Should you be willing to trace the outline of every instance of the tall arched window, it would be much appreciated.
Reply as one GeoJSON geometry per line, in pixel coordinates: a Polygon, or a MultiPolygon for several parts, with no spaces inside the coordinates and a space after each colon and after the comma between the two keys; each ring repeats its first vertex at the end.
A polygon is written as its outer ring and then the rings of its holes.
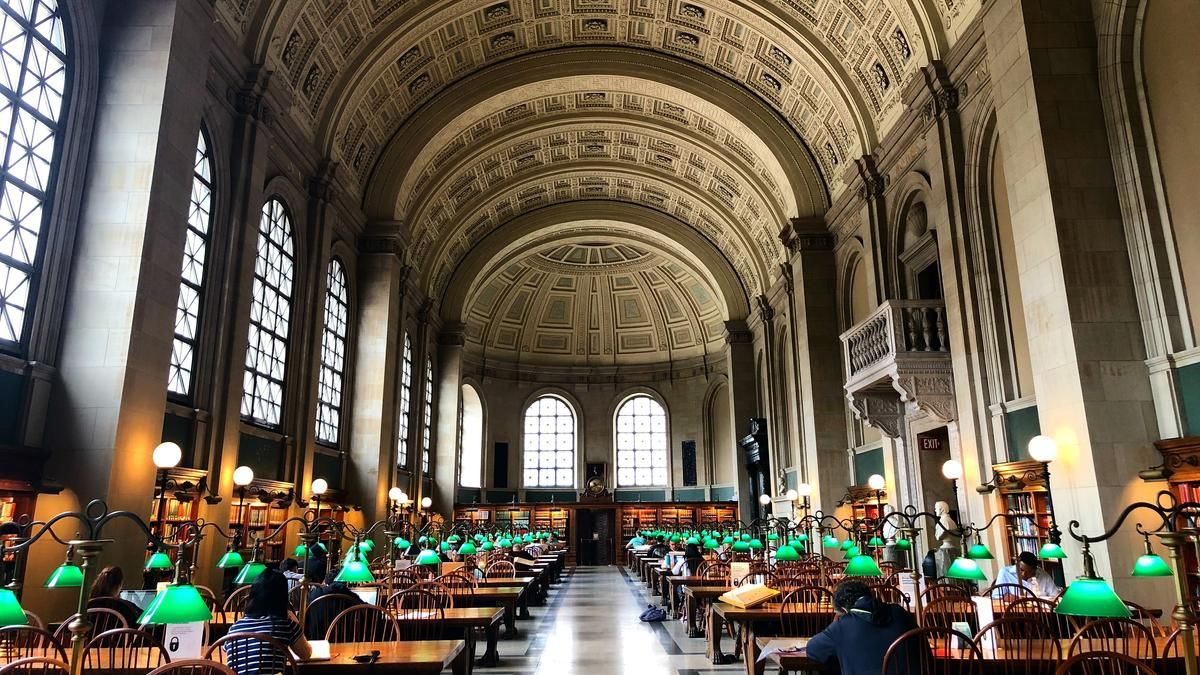
{"type": "Polygon", "coordinates": [[[281,420],[287,360],[294,265],[294,248],[290,218],[282,202],[273,198],[262,207],[253,282],[241,415],[253,422],[277,428],[281,420]]]}
{"type": "Polygon", "coordinates": [[[575,414],[570,405],[563,398],[552,395],[544,395],[533,401],[525,411],[523,464],[525,487],[574,487],[577,430],[575,414]]]}
{"type": "Polygon", "coordinates": [[[482,401],[477,390],[469,384],[464,384],[461,389],[460,430],[460,451],[459,474],[460,486],[474,488],[481,488],[484,421],[482,401]]]}
{"type": "Polygon", "coordinates": [[[171,395],[187,400],[191,398],[198,330],[207,257],[207,248],[212,215],[212,188],[211,161],[205,131],[201,127],[196,150],[181,279],[177,308],[168,382],[168,390],[171,395]]]}
{"type": "Polygon", "coordinates": [[[422,470],[427,476],[431,468],[431,451],[432,431],[431,427],[433,416],[433,370],[431,357],[427,357],[425,363],[423,424],[422,470]]]}
{"type": "Polygon", "coordinates": [[[410,412],[412,393],[413,365],[413,357],[411,341],[407,333],[404,338],[401,379],[401,386],[399,400],[399,409],[397,455],[397,467],[407,469],[409,464],[409,446],[410,412]]]}
{"type": "Polygon", "coordinates": [[[618,409],[616,417],[617,487],[668,486],[669,482],[667,423],[666,412],[659,402],[647,395],[635,395],[624,401],[618,409]]]}
{"type": "Polygon", "coordinates": [[[3,148],[0,167],[0,347],[20,351],[27,343],[30,323],[28,319],[36,291],[42,257],[42,234],[50,213],[55,170],[60,154],[57,142],[67,79],[65,34],[62,20],[54,0],[26,0],[0,3],[0,129],[0,144],[3,148]]]}
{"type": "Polygon", "coordinates": [[[342,263],[334,257],[328,265],[324,318],[325,319],[321,349],[321,363],[318,386],[318,404],[316,422],[317,440],[332,445],[337,445],[339,441],[347,340],[349,299],[345,273],[342,263]]]}

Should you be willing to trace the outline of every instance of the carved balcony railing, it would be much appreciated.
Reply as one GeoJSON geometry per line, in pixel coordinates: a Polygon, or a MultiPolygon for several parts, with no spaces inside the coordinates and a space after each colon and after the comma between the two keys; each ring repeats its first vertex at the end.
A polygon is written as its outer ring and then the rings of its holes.
{"type": "Polygon", "coordinates": [[[944,302],[937,300],[890,300],[883,303],[865,319],[841,335],[846,394],[859,415],[891,437],[899,434],[899,420],[903,415],[903,404],[910,402],[933,416],[949,421],[954,418],[953,385],[950,361],[950,346],[944,302]]]}

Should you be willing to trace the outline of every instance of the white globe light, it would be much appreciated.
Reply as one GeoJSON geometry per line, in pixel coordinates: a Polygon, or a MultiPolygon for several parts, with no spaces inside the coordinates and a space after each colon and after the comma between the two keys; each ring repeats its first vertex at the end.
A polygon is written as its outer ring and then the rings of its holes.
{"type": "Polygon", "coordinates": [[[959,461],[951,459],[943,463],[942,468],[942,472],[944,477],[950,480],[957,480],[961,478],[963,474],[963,467],[959,461]]]}
{"type": "Polygon", "coordinates": [[[799,496],[797,490],[793,489],[789,489],[786,493],[786,499],[789,501],[796,501],[799,496]]]}
{"type": "Polygon", "coordinates": [[[327,481],[322,478],[318,478],[312,481],[311,488],[312,493],[319,496],[325,494],[329,487],[327,481]]]}
{"type": "Polygon", "coordinates": [[[176,443],[167,441],[160,444],[153,450],[152,457],[153,462],[157,468],[162,469],[175,467],[181,460],[182,454],[182,450],[176,443]]]}
{"type": "Polygon", "coordinates": [[[883,490],[886,484],[885,478],[879,474],[873,474],[868,478],[867,485],[873,490],[878,491],[883,490]]]}
{"type": "Polygon", "coordinates": [[[391,501],[399,501],[403,495],[403,493],[401,489],[397,487],[393,487],[388,491],[388,496],[391,501]]]}
{"type": "Polygon", "coordinates": [[[233,473],[233,480],[235,484],[240,487],[244,487],[250,484],[254,479],[254,472],[249,466],[238,466],[233,473]]]}
{"type": "Polygon", "coordinates": [[[1035,460],[1039,462],[1048,463],[1053,462],[1057,456],[1057,447],[1055,441],[1051,437],[1044,435],[1037,435],[1029,441],[1028,448],[1029,455],[1035,460]]]}
{"type": "Polygon", "coordinates": [[[804,497],[808,497],[812,495],[813,489],[811,485],[807,483],[802,483],[798,485],[797,490],[799,496],[804,497]]]}
{"type": "Polygon", "coordinates": [[[401,491],[398,501],[404,505],[410,504],[412,500],[410,498],[404,491],[401,491]]]}
{"type": "Polygon", "coordinates": [[[765,505],[763,506],[770,504],[772,497],[768,494],[760,495],[759,500],[760,504],[765,505]]]}
{"type": "Polygon", "coordinates": [[[421,501],[421,507],[425,509],[429,509],[432,505],[432,499],[429,497],[424,497],[421,501]]]}

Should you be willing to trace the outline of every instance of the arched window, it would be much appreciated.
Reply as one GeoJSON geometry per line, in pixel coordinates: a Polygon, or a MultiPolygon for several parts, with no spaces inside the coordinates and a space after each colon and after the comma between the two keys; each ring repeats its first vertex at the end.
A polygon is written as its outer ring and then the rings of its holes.
{"type": "Polygon", "coordinates": [[[617,487],[665,486],[669,485],[668,441],[667,436],[667,418],[665,410],[659,402],[647,395],[635,395],[624,401],[618,409],[616,417],[617,487]]]}
{"type": "Polygon", "coordinates": [[[432,431],[431,427],[433,416],[433,370],[431,357],[427,357],[425,363],[423,424],[422,470],[427,476],[431,468],[431,453],[432,431]]]}
{"type": "Polygon", "coordinates": [[[253,282],[241,415],[253,422],[278,428],[281,418],[287,361],[294,264],[294,248],[290,218],[283,203],[273,198],[264,205],[260,222],[253,282]]]}
{"type": "Polygon", "coordinates": [[[321,363],[318,386],[318,403],[316,423],[317,440],[332,445],[337,445],[339,441],[347,340],[349,299],[345,273],[341,262],[335,258],[330,261],[327,271],[327,285],[325,303],[325,319],[321,350],[321,363]]]}
{"type": "Polygon", "coordinates": [[[55,170],[60,154],[57,142],[67,79],[65,34],[62,18],[53,0],[26,0],[0,3],[0,129],[1,162],[0,167],[0,347],[21,351],[27,343],[30,324],[28,320],[36,290],[42,256],[43,231],[50,213],[55,170]]]}
{"type": "Polygon", "coordinates": [[[168,390],[171,395],[187,400],[191,398],[198,331],[207,257],[207,248],[212,215],[212,188],[211,161],[205,131],[201,127],[195,156],[189,214],[187,222],[185,245],[168,382],[168,390]]]}
{"type": "Polygon", "coordinates": [[[481,487],[484,420],[482,402],[476,388],[465,383],[462,388],[460,427],[460,442],[461,446],[459,467],[460,485],[464,487],[477,488],[481,487]]]}
{"type": "Polygon", "coordinates": [[[412,394],[413,360],[411,341],[407,333],[404,338],[402,362],[401,385],[399,400],[399,410],[397,456],[397,467],[407,469],[409,464],[409,446],[410,410],[412,394]]]}
{"type": "Polygon", "coordinates": [[[533,401],[525,411],[523,464],[525,487],[574,487],[577,431],[575,414],[570,405],[562,398],[552,395],[544,395],[533,401]]]}

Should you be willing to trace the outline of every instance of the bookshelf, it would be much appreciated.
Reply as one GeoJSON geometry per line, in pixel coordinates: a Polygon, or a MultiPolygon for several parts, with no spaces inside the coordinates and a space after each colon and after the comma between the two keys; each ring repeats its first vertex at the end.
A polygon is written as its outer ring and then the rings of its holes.
{"type": "MultiPolygon", "coordinates": [[[[1006,564],[1014,562],[1019,553],[1027,551],[1037,555],[1042,546],[1049,541],[1049,531],[1051,524],[1051,512],[1046,485],[1042,475],[1044,468],[1040,462],[1026,460],[992,465],[999,487],[996,493],[1000,501],[999,508],[1009,515],[1005,536],[1005,548],[1006,564]]],[[[1043,564],[1053,575],[1059,562],[1044,559],[1043,564]]]]}
{"type": "MultiPolygon", "coordinates": [[[[244,496],[236,492],[230,510],[229,530],[231,534],[237,533],[241,535],[242,546],[249,549],[254,539],[262,537],[275,531],[289,516],[293,486],[289,483],[256,480],[245,492],[244,496]]],[[[286,533],[264,542],[262,546],[262,562],[279,562],[290,556],[292,549],[287,546],[288,539],[286,533]]],[[[339,520],[336,507],[331,512],[328,504],[321,504],[321,515],[339,520]]]]}
{"type": "MultiPolygon", "coordinates": [[[[37,493],[13,490],[5,490],[0,487],[0,523],[12,522],[24,515],[33,516],[37,493]]],[[[6,552],[3,559],[4,567],[0,585],[6,584],[13,580],[11,576],[16,570],[16,558],[14,553],[6,552]]],[[[7,546],[18,538],[14,533],[0,537],[7,546]]]]}
{"type": "Polygon", "coordinates": [[[869,528],[864,521],[876,521],[881,515],[881,504],[886,504],[888,497],[886,491],[877,496],[876,492],[867,486],[850,486],[844,502],[852,509],[852,518],[861,523],[860,527],[865,533],[869,528]]]}
{"type": "MultiPolygon", "coordinates": [[[[1156,441],[1155,446],[1163,458],[1163,465],[1139,473],[1144,479],[1152,481],[1166,479],[1168,488],[1180,503],[1193,502],[1200,503],[1200,437],[1194,436],[1156,441]]],[[[1196,547],[1185,545],[1182,549],[1184,568],[1186,572],[1189,596],[1194,601],[1200,601],[1200,564],[1198,564],[1196,547]]],[[[1180,516],[1177,527],[1181,529],[1192,529],[1200,527],[1200,513],[1180,516]]]]}
{"type": "MultiPolygon", "coordinates": [[[[156,484],[155,493],[147,511],[147,522],[156,526],[161,516],[163,527],[160,533],[155,526],[151,528],[168,543],[177,544],[184,537],[179,527],[187,522],[197,520],[199,516],[199,507],[202,496],[198,487],[206,475],[206,471],[179,467],[167,471],[166,498],[160,502],[159,485],[156,484]]],[[[169,548],[166,552],[174,562],[177,552],[169,548]]]]}

